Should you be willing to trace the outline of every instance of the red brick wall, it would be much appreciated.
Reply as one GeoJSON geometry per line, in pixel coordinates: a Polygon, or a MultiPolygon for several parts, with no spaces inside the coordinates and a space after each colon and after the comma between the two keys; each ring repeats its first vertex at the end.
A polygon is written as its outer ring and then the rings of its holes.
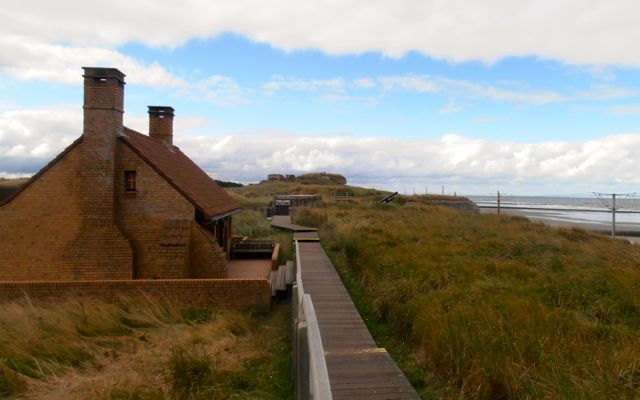
{"type": "Polygon", "coordinates": [[[225,269],[226,265],[226,258],[224,253],[217,243],[215,237],[211,232],[207,231],[194,222],[191,233],[190,264],[190,278],[224,278],[226,273],[225,269]]]}
{"type": "Polygon", "coordinates": [[[80,230],[82,215],[77,194],[79,182],[78,169],[80,154],[79,146],[76,146],[31,184],[9,203],[0,208],[0,280],[26,280],[39,279],[56,280],[75,279],[74,274],[69,264],[62,261],[63,255],[80,230]]]}
{"type": "Polygon", "coordinates": [[[44,279],[49,280],[88,279],[128,279],[132,277],[131,250],[128,242],[113,224],[89,227],[85,221],[82,201],[79,195],[82,184],[80,175],[83,141],[73,148],[28,186],[15,198],[9,203],[0,208],[0,281],[44,279]]]}
{"type": "Polygon", "coordinates": [[[195,207],[188,201],[124,143],[118,141],[116,149],[116,218],[121,229],[130,240],[134,249],[134,279],[166,279],[187,278],[189,249],[163,249],[159,242],[164,229],[166,220],[193,220],[195,215],[195,207]],[[125,192],[124,181],[124,171],[135,170],[137,191],[134,196],[125,192]],[[168,251],[174,251],[169,260],[162,255],[168,251]],[[182,265],[179,265],[179,255],[175,252],[182,252],[182,265]]]}
{"type": "Polygon", "coordinates": [[[44,301],[58,299],[84,297],[92,297],[107,301],[114,300],[121,296],[128,296],[145,294],[164,299],[177,300],[196,304],[212,306],[222,306],[244,308],[253,306],[270,307],[271,301],[271,289],[269,283],[265,280],[251,279],[244,280],[214,279],[201,280],[187,279],[179,280],[133,280],[123,281],[113,280],[91,281],[70,281],[48,282],[37,281],[25,282],[0,282],[0,302],[12,301],[26,296],[35,301],[44,301]]]}

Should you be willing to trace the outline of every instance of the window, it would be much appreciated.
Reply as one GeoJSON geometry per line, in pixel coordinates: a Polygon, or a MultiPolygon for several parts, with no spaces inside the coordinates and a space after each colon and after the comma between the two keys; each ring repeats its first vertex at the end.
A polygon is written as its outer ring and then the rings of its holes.
{"type": "Polygon", "coordinates": [[[136,171],[125,171],[125,191],[128,192],[136,192],[136,171]]]}

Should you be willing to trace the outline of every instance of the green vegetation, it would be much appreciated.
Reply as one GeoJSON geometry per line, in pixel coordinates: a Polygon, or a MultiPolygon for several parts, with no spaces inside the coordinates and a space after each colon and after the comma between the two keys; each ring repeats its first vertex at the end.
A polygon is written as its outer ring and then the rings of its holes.
{"type": "Polygon", "coordinates": [[[636,398],[640,392],[640,247],[577,229],[556,229],[518,217],[464,214],[450,209],[423,204],[378,206],[373,202],[360,201],[354,204],[329,204],[299,212],[295,222],[320,226],[323,243],[333,260],[378,343],[389,350],[423,398],[475,399],[548,398],[575,399],[636,398]]]}
{"type": "Polygon", "coordinates": [[[0,178],[0,202],[12,195],[18,189],[29,179],[25,178],[13,179],[8,179],[0,178]]]}
{"type": "Polygon", "coordinates": [[[289,331],[289,304],[277,303],[268,314],[227,310],[221,311],[147,298],[124,298],[114,304],[90,300],[68,301],[35,306],[27,301],[0,306],[0,397],[27,399],[207,399],[214,398],[237,399],[291,399],[289,331]]]}

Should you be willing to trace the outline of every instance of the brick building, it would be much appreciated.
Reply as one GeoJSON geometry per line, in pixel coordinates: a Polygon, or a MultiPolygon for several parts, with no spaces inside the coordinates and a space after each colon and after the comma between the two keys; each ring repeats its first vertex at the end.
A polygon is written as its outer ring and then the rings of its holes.
{"type": "Polygon", "coordinates": [[[231,243],[231,216],[240,210],[240,206],[203,171],[173,144],[173,107],[149,107],[149,136],[123,126],[124,73],[112,68],[84,68],[84,131],[82,135],[10,197],[0,204],[0,281],[49,280],[53,281],[208,278],[223,278],[231,243]]]}

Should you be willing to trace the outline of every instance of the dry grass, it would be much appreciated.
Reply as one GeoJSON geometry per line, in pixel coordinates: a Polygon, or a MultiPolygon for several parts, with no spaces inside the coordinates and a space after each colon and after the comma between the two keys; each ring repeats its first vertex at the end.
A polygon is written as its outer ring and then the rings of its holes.
{"type": "Polygon", "coordinates": [[[333,206],[308,210],[303,219],[321,224],[324,242],[379,343],[389,348],[424,398],[469,399],[572,399],[637,398],[640,391],[640,247],[576,229],[555,229],[520,218],[490,215],[468,215],[444,208],[422,205],[410,206],[361,204],[333,206]]]}
{"type": "Polygon", "coordinates": [[[290,398],[291,388],[289,377],[288,308],[286,304],[277,305],[268,315],[246,312],[215,310],[159,301],[149,297],[123,300],[116,303],[107,303],[91,300],[73,301],[37,306],[24,302],[0,306],[0,397],[26,399],[172,399],[249,398],[272,399],[290,398]]]}

